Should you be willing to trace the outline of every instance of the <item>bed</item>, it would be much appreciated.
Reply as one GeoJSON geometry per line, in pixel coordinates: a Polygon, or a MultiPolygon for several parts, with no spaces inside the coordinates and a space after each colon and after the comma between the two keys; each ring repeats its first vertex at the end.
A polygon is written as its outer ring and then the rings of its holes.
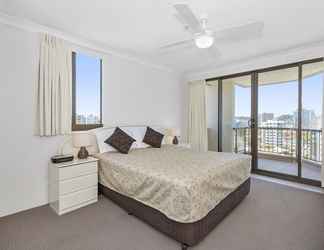
{"type": "Polygon", "coordinates": [[[122,154],[115,152],[108,152],[96,154],[99,161],[99,191],[128,212],[181,243],[183,249],[197,244],[228,214],[239,204],[250,191],[250,156],[229,153],[209,152],[200,153],[184,147],[172,145],[162,145],[162,148],[134,148],[127,154],[122,154]]]}

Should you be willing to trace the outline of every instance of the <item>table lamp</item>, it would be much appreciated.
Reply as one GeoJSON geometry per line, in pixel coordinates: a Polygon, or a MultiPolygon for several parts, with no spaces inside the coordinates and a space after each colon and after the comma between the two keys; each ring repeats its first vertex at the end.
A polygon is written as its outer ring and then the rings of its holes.
{"type": "Polygon", "coordinates": [[[90,138],[88,133],[82,132],[73,132],[72,134],[72,138],[73,146],[79,148],[81,148],[80,149],[77,156],[78,156],[79,159],[86,159],[89,155],[89,154],[86,148],[88,146],[90,146],[90,138]]]}
{"type": "Polygon", "coordinates": [[[179,144],[179,141],[177,137],[180,136],[180,130],[175,128],[170,128],[166,130],[166,135],[170,137],[172,137],[172,144],[176,145],[179,144]]]}

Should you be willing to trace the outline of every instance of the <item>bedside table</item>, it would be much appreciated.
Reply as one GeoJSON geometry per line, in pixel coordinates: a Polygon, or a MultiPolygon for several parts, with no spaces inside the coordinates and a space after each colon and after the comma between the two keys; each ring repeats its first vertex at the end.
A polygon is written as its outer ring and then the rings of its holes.
{"type": "Polygon", "coordinates": [[[51,163],[49,165],[49,202],[54,211],[59,215],[75,210],[98,201],[98,159],[89,156],[87,159],[76,159],[72,161],[57,164],[51,163]]]}

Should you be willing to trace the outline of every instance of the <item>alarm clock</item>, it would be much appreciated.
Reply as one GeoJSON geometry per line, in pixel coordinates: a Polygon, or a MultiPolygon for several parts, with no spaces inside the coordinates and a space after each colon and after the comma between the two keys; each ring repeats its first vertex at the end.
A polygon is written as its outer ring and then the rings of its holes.
{"type": "Polygon", "coordinates": [[[52,157],[51,158],[52,163],[61,163],[71,161],[73,161],[74,157],[73,155],[56,155],[52,157]]]}

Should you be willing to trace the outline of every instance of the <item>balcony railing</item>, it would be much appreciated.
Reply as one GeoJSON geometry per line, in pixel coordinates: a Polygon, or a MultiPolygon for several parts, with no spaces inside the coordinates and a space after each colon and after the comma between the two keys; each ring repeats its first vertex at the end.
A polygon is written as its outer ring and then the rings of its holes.
{"type": "MultiPolygon", "coordinates": [[[[279,155],[280,156],[285,156],[291,158],[297,158],[297,128],[287,128],[265,127],[258,127],[258,153],[279,155]]],[[[321,149],[322,151],[322,130],[308,129],[302,129],[302,159],[311,161],[316,162],[321,162],[322,160],[321,149]]],[[[246,127],[241,128],[234,128],[234,148],[235,152],[247,153],[251,152],[251,129],[246,127]]]]}

